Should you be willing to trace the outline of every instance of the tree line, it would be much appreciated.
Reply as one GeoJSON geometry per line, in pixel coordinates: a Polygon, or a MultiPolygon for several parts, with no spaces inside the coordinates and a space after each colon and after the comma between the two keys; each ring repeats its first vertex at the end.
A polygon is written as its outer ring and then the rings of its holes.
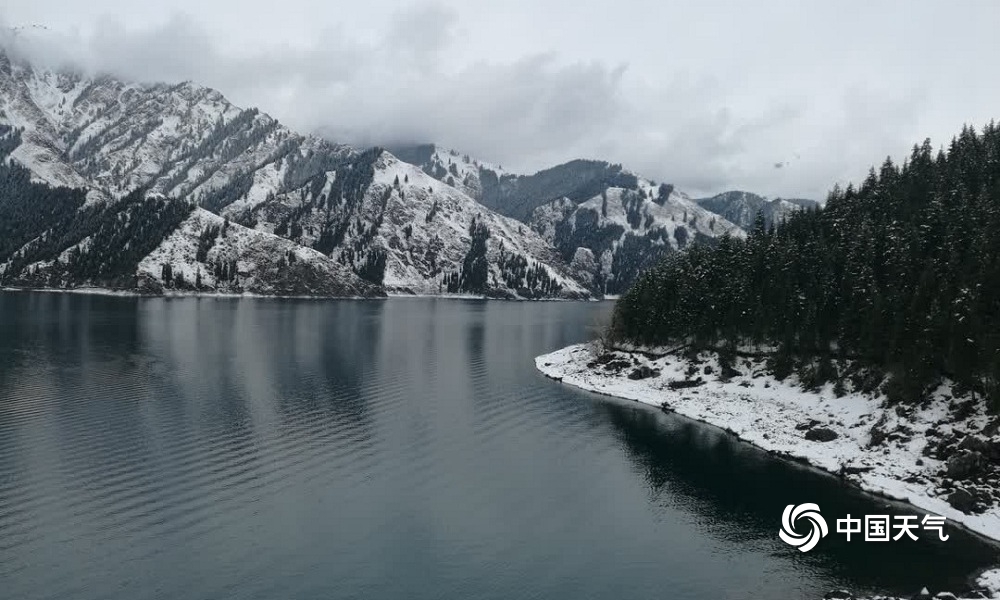
{"type": "Polygon", "coordinates": [[[723,237],[715,247],[696,244],[686,252],[670,254],[656,267],[646,272],[616,305],[609,336],[613,340],[652,345],[689,345],[693,349],[718,348],[729,361],[740,346],[771,349],[769,366],[779,378],[797,371],[807,385],[816,386],[832,381],[843,390],[847,364],[886,380],[882,389],[892,401],[920,401],[945,377],[960,388],[1000,409],[1000,128],[992,122],[980,132],[968,126],[944,149],[934,152],[929,140],[915,147],[901,166],[888,159],[858,186],[834,187],[823,208],[795,213],[778,226],[765,227],[762,215],[745,240],[723,237]]]}
{"type": "Polygon", "coordinates": [[[29,170],[6,158],[20,144],[20,131],[8,128],[0,128],[0,283],[7,285],[66,287],[87,284],[111,287],[134,287],[138,264],[189,216],[193,207],[186,202],[165,198],[147,197],[145,189],[135,190],[119,200],[86,204],[86,190],[51,186],[33,181],[29,170]]]}

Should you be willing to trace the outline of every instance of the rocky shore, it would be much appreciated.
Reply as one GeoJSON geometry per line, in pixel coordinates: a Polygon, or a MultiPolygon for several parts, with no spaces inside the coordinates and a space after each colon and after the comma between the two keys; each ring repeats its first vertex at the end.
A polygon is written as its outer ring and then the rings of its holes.
{"type": "Polygon", "coordinates": [[[921,510],[941,516],[987,538],[1000,541],[1000,418],[986,413],[981,403],[956,395],[948,384],[941,385],[926,402],[914,405],[888,405],[870,382],[859,381],[837,390],[831,383],[808,391],[794,375],[780,382],[768,375],[762,357],[740,356],[734,364],[721,367],[714,353],[684,354],[606,348],[596,342],[568,347],[536,358],[536,367],[545,375],[588,391],[639,401],[723,428],[744,440],[773,453],[800,460],[834,474],[867,491],[910,503],[921,510]]]}
{"type": "Polygon", "coordinates": [[[932,591],[925,587],[921,589],[912,596],[908,597],[885,596],[861,597],[856,596],[848,590],[834,590],[824,595],[824,600],[982,600],[987,599],[994,600],[1000,597],[1000,569],[994,569],[982,573],[978,575],[968,589],[957,594],[950,591],[932,591]]]}

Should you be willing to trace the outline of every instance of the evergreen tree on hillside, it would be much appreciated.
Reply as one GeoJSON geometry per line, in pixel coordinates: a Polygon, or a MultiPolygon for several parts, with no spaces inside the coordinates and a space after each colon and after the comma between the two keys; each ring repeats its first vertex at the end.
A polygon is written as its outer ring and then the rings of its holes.
{"type": "Polygon", "coordinates": [[[490,236],[490,229],[483,223],[474,219],[468,228],[472,239],[469,250],[463,262],[459,288],[462,292],[472,292],[481,293],[486,291],[488,282],[489,266],[487,256],[487,241],[490,236]]]}
{"type": "Polygon", "coordinates": [[[694,246],[687,252],[670,254],[658,266],[646,272],[617,304],[610,335],[616,339],[655,345],[691,344],[698,348],[765,344],[778,346],[774,361],[813,362],[844,357],[890,374],[885,391],[895,401],[918,401],[944,376],[1000,408],[1000,164],[1000,129],[992,122],[980,133],[966,126],[945,151],[934,155],[929,140],[914,148],[902,166],[888,159],[877,169],[872,169],[859,187],[833,188],[824,208],[797,212],[776,228],[766,229],[760,218],[746,240],[723,238],[716,247],[694,246]]]}

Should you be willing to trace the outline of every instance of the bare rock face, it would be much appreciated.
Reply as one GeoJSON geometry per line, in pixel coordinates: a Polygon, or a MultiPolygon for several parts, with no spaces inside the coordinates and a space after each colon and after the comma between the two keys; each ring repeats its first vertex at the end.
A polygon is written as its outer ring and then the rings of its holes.
{"type": "Polygon", "coordinates": [[[960,480],[966,479],[976,474],[980,471],[984,461],[981,453],[973,450],[963,449],[952,455],[946,462],[946,473],[949,478],[960,480]]]}
{"type": "Polygon", "coordinates": [[[948,496],[947,501],[952,507],[967,514],[974,512],[976,505],[976,498],[968,491],[959,487],[948,496]]]}
{"type": "Polygon", "coordinates": [[[962,439],[958,446],[958,450],[969,450],[982,453],[988,449],[988,444],[984,439],[974,435],[968,435],[962,439]]]}
{"type": "Polygon", "coordinates": [[[871,448],[881,445],[888,437],[888,433],[885,429],[886,418],[884,414],[872,427],[870,431],[870,435],[868,447],[871,448]]]}
{"type": "Polygon", "coordinates": [[[633,370],[628,376],[629,379],[634,380],[639,380],[657,377],[662,373],[658,369],[653,369],[644,365],[633,370]]]}

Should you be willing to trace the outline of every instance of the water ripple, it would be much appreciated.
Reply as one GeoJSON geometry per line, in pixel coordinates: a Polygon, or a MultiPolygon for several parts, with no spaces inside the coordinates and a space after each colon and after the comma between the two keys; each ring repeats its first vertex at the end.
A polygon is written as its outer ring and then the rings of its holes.
{"type": "MultiPolygon", "coordinates": [[[[0,596],[20,599],[231,598],[647,598],[665,591],[682,598],[786,596],[788,572],[794,570],[800,595],[816,595],[836,586],[892,588],[903,576],[873,572],[874,556],[801,557],[783,550],[772,534],[772,505],[785,499],[755,491],[749,481],[791,478],[800,488],[847,502],[865,502],[776,463],[651,411],[579,393],[544,379],[533,370],[532,356],[580,340],[609,306],[592,303],[490,303],[445,301],[331,302],[90,299],[0,295],[0,596]],[[730,480],[743,487],[734,501],[730,480]]],[[[907,553],[907,565],[932,565],[938,582],[956,580],[993,555],[973,543],[907,553]]]]}

